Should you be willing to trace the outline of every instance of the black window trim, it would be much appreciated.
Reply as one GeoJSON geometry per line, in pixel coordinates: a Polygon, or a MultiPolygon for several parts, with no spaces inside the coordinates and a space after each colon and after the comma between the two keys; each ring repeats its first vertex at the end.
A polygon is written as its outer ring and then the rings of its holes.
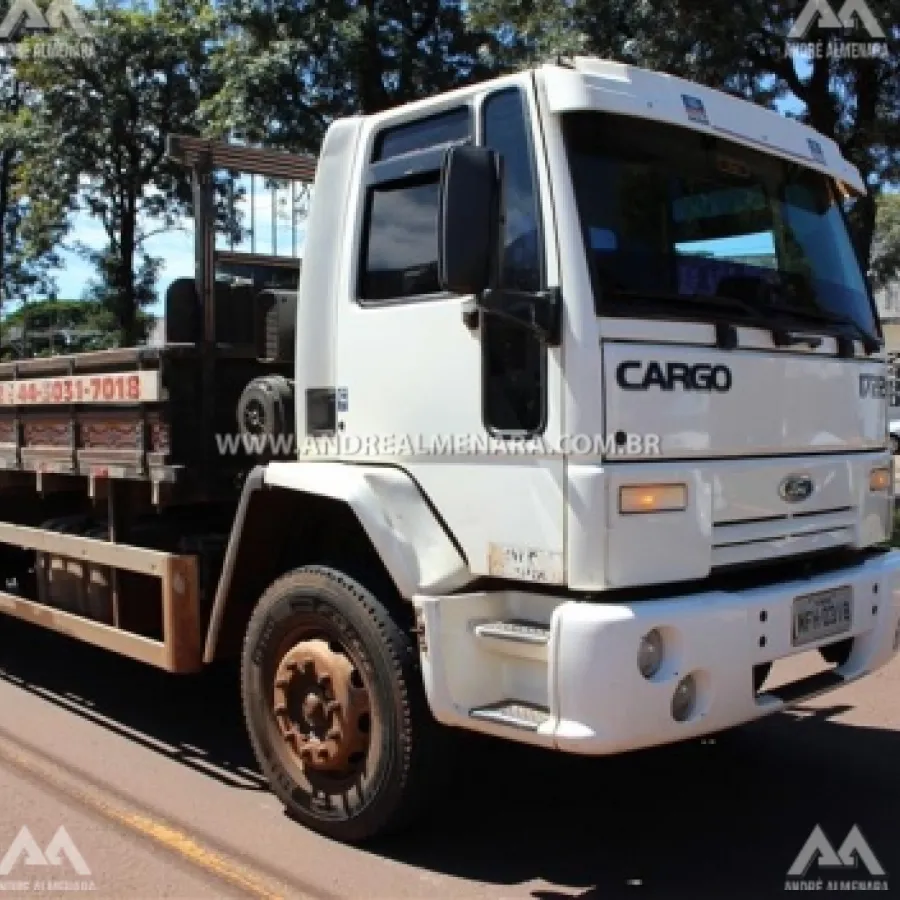
{"type": "MultiPolygon", "coordinates": [[[[373,138],[369,166],[387,162],[416,153],[426,151],[438,145],[432,145],[381,159],[379,157],[385,138],[398,131],[420,125],[463,112],[465,112],[468,119],[469,131],[469,139],[473,139],[474,125],[473,107],[470,100],[426,116],[410,119],[386,126],[378,131],[373,138]]],[[[448,144],[456,143],[455,141],[441,143],[448,144]]]]}
{"type": "Polygon", "coordinates": [[[479,144],[484,145],[485,130],[484,123],[485,112],[491,101],[506,94],[514,93],[519,95],[521,101],[532,180],[535,190],[536,207],[535,211],[538,236],[538,247],[540,270],[538,290],[545,290],[547,278],[543,208],[540,192],[540,183],[535,142],[532,126],[532,117],[527,93],[521,85],[513,85],[496,91],[485,96],[479,110],[479,144]]]}
{"type": "Polygon", "coordinates": [[[444,155],[449,147],[474,143],[476,126],[473,103],[469,101],[420,119],[410,119],[404,122],[387,126],[373,136],[371,156],[376,158],[384,136],[397,129],[428,121],[462,110],[466,112],[468,119],[468,137],[433,145],[368,163],[365,177],[362,221],[358,246],[356,252],[357,267],[355,290],[355,301],[361,308],[372,309],[455,299],[459,296],[449,291],[438,291],[387,298],[371,299],[361,296],[365,273],[374,191],[377,187],[401,186],[404,181],[421,181],[432,175],[438,180],[444,155]]]}
{"type": "MultiPolygon", "coordinates": [[[[531,109],[527,92],[522,85],[516,84],[491,92],[483,97],[478,111],[478,144],[485,147],[486,114],[492,100],[511,93],[519,96],[526,135],[526,150],[529,156],[532,182],[534,187],[535,211],[538,239],[537,244],[540,269],[538,290],[545,288],[547,278],[545,233],[539,175],[531,109]]],[[[482,423],[489,436],[499,440],[528,440],[545,434],[549,423],[549,355],[546,343],[541,341],[540,381],[541,385],[540,416],[537,428],[530,430],[503,430],[495,427],[488,422],[487,411],[487,379],[485,330],[481,329],[482,354],[482,423]]],[[[488,318],[482,313],[482,322],[488,318]]]]}
{"type": "Polygon", "coordinates": [[[862,279],[876,326],[877,336],[882,342],[882,350],[886,344],[886,337],[883,329],[883,325],[870,278],[859,255],[859,251],[848,212],[844,206],[843,200],[837,188],[834,176],[827,175],[826,179],[833,204],[837,207],[838,213],[850,239],[851,246],[859,266],[862,279]]]}
{"type": "Polygon", "coordinates": [[[444,143],[390,158],[386,160],[370,164],[366,179],[366,186],[367,191],[373,187],[382,187],[386,185],[407,180],[414,180],[423,176],[440,172],[444,155],[448,149],[454,146],[469,144],[473,141],[469,138],[444,143]]]}

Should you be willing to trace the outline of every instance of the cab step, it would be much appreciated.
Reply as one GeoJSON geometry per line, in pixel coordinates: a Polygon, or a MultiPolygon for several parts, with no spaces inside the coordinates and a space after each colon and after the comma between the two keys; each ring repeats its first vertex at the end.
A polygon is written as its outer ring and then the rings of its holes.
{"type": "Polygon", "coordinates": [[[534,621],[517,619],[475,623],[473,629],[476,640],[483,648],[491,653],[546,664],[548,660],[548,651],[550,635],[549,627],[534,621]]]}
{"type": "Polygon", "coordinates": [[[551,714],[548,708],[537,705],[514,700],[507,700],[499,703],[475,708],[470,711],[470,717],[476,719],[530,731],[537,731],[540,726],[551,719],[551,714]]]}
{"type": "Polygon", "coordinates": [[[550,631],[549,627],[536,622],[525,620],[508,620],[482,623],[475,626],[475,633],[478,637],[483,638],[536,645],[546,645],[550,638],[550,631]]]}

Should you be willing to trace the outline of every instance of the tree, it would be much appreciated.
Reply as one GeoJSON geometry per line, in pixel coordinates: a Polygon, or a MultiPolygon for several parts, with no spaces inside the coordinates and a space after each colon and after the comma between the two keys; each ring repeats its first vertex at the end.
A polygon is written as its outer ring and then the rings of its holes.
{"type": "Polygon", "coordinates": [[[34,115],[35,94],[18,77],[8,64],[0,66],[0,307],[29,293],[52,293],[55,283],[48,271],[59,262],[55,250],[65,230],[65,206],[54,193],[46,190],[44,175],[51,168],[57,143],[55,133],[48,133],[34,115]]]}
{"type": "Polygon", "coordinates": [[[25,303],[3,317],[4,340],[0,346],[0,359],[50,355],[56,353],[109,348],[115,345],[115,329],[110,312],[102,303],[88,300],[56,300],[50,299],[25,303]]]}
{"type": "MultiPolygon", "coordinates": [[[[132,345],[142,338],[141,307],[152,300],[158,261],[147,257],[145,246],[150,235],[175,226],[179,213],[189,206],[190,195],[183,171],[165,156],[167,136],[173,132],[198,133],[196,111],[201,93],[208,88],[206,61],[214,20],[208,0],[166,0],[122,6],[101,0],[90,19],[93,53],[37,56],[22,63],[19,75],[41,95],[37,113],[44,128],[53,128],[60,136],[59,155],[52,170],[53,189],[74,210],[83,209],[101,221],[109,243],[102,251],[80,246],[81,251],[97,265],[101,281],[90,293],[110,308],[123,345],[132,345]]],[[[55,40],[77,41],[75,35],[55,40]]]]}
{"type": "Polygon", "coordinates": [[[875,236],[873,243],[873,259],[872,264],[873,282],[876,287],[883,287],[893,280],[900,279],[900,193],[885,193],[879,199],[876,219],[875,236]]]}
{"type": "Polygon", "coordinates": [[[315,152],[329,123],[337,116],[380,111],[402,102],[429,95],[484,77],[491,71],[479,59],[479,45],[487,38],[467,28],[462,0],[225,0],[222,7],[222,30],[227,36],[212,57],[221,87],[203,107],[211,133],[300,151],[315,152]]]}
{"type": "Polygon", "coordinates": [[[104,251],[86,251],[97,269],[98,275],[85,288],[81,302],[91,310],[95,326],[121,332],[113,335],[113,343],[128,346],[136,340],[146,339],[148,329],[154,319],[144,312],[147,306],[152,305],[156,298],[155,286],[162,261],[142,252],[137,269],[133,274],[133,306],[135,313],[133,333],[129,339],[121,328],[121,318],[118,314],[116,287],[117,271],[121,264],[117,255],[108,248],[104,251]],[[104,311],[105,315],[99,314],[96,310],[104,311]]]}
{"type": "MultiPolygon", "coordinates": [[[[499,59],[507,67],[536,56],[585,52],[676,74],[772,107],[776,101],[793,95],[803,107],[798,117],[837,142],[845,156],[856,166],[872,189],[868,195],[852,204],[850,213],[861,263],[867,268],[871,255],[879,186],[900,180],[900,0],[869,0],[868,5],[887,36],[884,52],[876,57],[828,56],[803,61],[788,51],[787,35],[805,4],[796,0],[738,0],[719,16],[707,5],[684,0],[574,0],[558,4],[547,0],[471,0],[474,23],[493,32],[500,44],[499,59]]],[[[846,40],[866,44],[873,39],[858,18],[854,28],[841,36],[846,40]]],[[[814,40],[830,37],[817,24],[807,38],[814,40]]]]}

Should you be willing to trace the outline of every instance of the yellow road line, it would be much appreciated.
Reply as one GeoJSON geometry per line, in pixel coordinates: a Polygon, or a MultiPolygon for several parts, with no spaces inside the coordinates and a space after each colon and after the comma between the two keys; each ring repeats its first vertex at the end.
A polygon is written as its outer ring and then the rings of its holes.
{"type": "Polygon", "coordinates": [[[11,747],[10,742],[0,738],[0,760],[21,772],[32,776],[70,798],[124,827],[153,841],[197,867],[204,869],[220,879],[261,900],[282,900],[288,895],[294,900],[303,900],[304,895],[292,889],[286,894],[283,886],[274,884],[269,878],[250,871],[244,866],[205,846],[187,833],[146,814],[127,809],[124,805],[115,805],[100,795],[100,790],[88,790],[70,783],[76,776],[60,777],[61,767],[11,747]]]}

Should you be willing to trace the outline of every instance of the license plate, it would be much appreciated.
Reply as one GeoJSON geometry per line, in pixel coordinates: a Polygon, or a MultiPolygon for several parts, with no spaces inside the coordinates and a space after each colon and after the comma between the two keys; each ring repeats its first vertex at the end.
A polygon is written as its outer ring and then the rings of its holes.
{"type": "Polygon", "coordinates": [[[847,632],[851,629],[853,601],[851,585],[832,589],[798,597],[793,602],[793,627],[792,640],[794,646],[802,645],[847,632]]]}

